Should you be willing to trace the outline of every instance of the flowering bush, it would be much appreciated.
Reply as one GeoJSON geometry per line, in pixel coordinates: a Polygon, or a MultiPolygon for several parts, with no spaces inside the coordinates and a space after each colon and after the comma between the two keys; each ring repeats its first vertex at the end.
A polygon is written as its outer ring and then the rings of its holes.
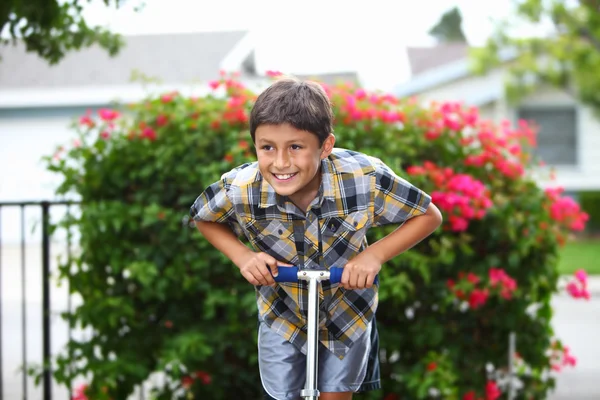
{"type": "MultiPolygon", "coordinates": [[[[61,227],[78,229],[80,251],[59,270],[84,303],[66,317],[72,325],[92,329],[95,334],[87,341],[72,341],[55,364],[55,379],[65,384],[80,376],[91,376],[84,393],[94,399],[123,399],[154,372],[165,373],[164,385],[153,388],[153,398],[259,399],[261,391],[256,355],[256,315],[253,290],[226,259],[201,238],[185,218],[192,203],[201,190],[235,165],[255,159],[248,132],[248,112],[257,97],[233,77],[223,76],[210,84],[215,93],[197,98],[168,93],[129,106],[126,117],[116,110],[100,110],[80,118],[76,142],[47,158],[49,168],[64,179],[57,191],[59,195],[74,195],[82,201],[81,215],[64,218],[61,227]]],[[[445,215],[443,228],[406,253],[387,263],[382,270],[378,319],[381,341],[381,368],[384,390],[363,397],[382,399],[497,399],[506,391],[509,378],[521,380],[520,398],[544,399],[553,386],[555,366],[574,365],[573,357],[552,333],[550,298],[558,290],[557,251],[571,231],[583,229],[586,219],[579,206],[556,190],[544,191],[528,176],[537,163],[530,155],[536,134],[523,122],[494,124],[479,118],[477,109],[454,103],[420,105],[416,100],[369,92],[349,84],[324,86],[335,107],[337,144],[379,157],[404,177],[431,194],[445,215]],[[509,333],[518,332],[518,376],[507,378],[509,333]]],[[[586,298],[582,273],[568,290],[586,298]]],[[[388,226],[368,233],[372,243],[394,228],[388,226]]]]}

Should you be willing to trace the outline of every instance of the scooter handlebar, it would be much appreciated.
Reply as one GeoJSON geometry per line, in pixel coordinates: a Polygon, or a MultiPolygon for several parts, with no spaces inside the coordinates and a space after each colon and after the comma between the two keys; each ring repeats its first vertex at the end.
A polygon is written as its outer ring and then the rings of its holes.
{"type": "MultiPolygon", "coordinates": [[[[291,283],[299,281],[298,274],[299,270],[298,267],[289,267],[279,266],[278,269],[278,276],[273,278],[277,282],[284,283],[291,283]]],[[[337,267],[332,267],[328,270],[330,275],[329,278],[330,282],[334,284],[340,284],[343,272],[343,268],[337,267]]]]}

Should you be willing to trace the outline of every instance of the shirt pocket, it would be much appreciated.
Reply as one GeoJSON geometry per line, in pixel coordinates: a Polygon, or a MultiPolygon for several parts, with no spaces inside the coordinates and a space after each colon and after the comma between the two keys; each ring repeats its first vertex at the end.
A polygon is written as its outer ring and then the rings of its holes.
{"type": "Polygon", "coordinates": [[[296,253],[294,238],[294,233],[293,222],[279,219],[264,219],[258,220],[251,217],[242,217],[242,221],[244,225],[243,229],[248,239],[256,250],[264,252],[281,261],[289,263],[296,253]]]}
{"type": "Polygon", "coordinates": [[[333,256],[341,258],[347,261],[357,252],[365,242],[365,237],[369,220],[367,211],[358,211],[342,216],[324,218],[321,229],[324,254],[329,254],[333,251],[333,256]]]}

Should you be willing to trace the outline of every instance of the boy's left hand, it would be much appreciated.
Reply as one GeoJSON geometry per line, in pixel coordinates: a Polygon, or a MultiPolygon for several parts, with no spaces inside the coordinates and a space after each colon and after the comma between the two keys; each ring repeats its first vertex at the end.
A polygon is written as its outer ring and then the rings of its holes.
{"type": "Polygon", "coordinates": [[[373,285],[375,278],[381,269],[381,261],[367,250],[350,260],[346,265],[345,264],[340,284],[346,289],[360,289],[369,288],[373,285]]]}

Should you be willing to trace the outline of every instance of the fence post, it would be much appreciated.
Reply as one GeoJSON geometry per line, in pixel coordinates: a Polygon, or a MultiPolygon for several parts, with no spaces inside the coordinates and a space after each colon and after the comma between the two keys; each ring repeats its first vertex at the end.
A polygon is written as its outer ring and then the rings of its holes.
{"type": "Polygon", "coordinates": [[[2,332],[3,328],[2,319],[2,297],[1,293],[2,283],[2,251],[1,228],[1,214],[2,208],[0,205],[0,400],[3,400],[3,370],[2,366],[4,361],[3,358],[2,349],[3,345],[2,340],[2,332]]]}
{"type": "Polygon", "coordinates": [[[50,206],[49,202],[45,201],[42,204],[42,260],[43,302],[43,309],[42,313],[43,319],[42,323],[43,329],[43,366],[44,370],[43,375],[43,400],[51,400],[52,396],[51,373],[51,355],[50,314],[50,287],[49,283],[50,279],[50,239],[49,241],[50,231],[49,210],[50,206]]]}
{"type": "Polygon", "coordinates": [[[513,331],[509,335],[509,340],[508,371],[508,400],[514,400],[515,396],[514,379],[515,374],[514,367],[514,357],[516,350],[516,335],[513,331]]]}

